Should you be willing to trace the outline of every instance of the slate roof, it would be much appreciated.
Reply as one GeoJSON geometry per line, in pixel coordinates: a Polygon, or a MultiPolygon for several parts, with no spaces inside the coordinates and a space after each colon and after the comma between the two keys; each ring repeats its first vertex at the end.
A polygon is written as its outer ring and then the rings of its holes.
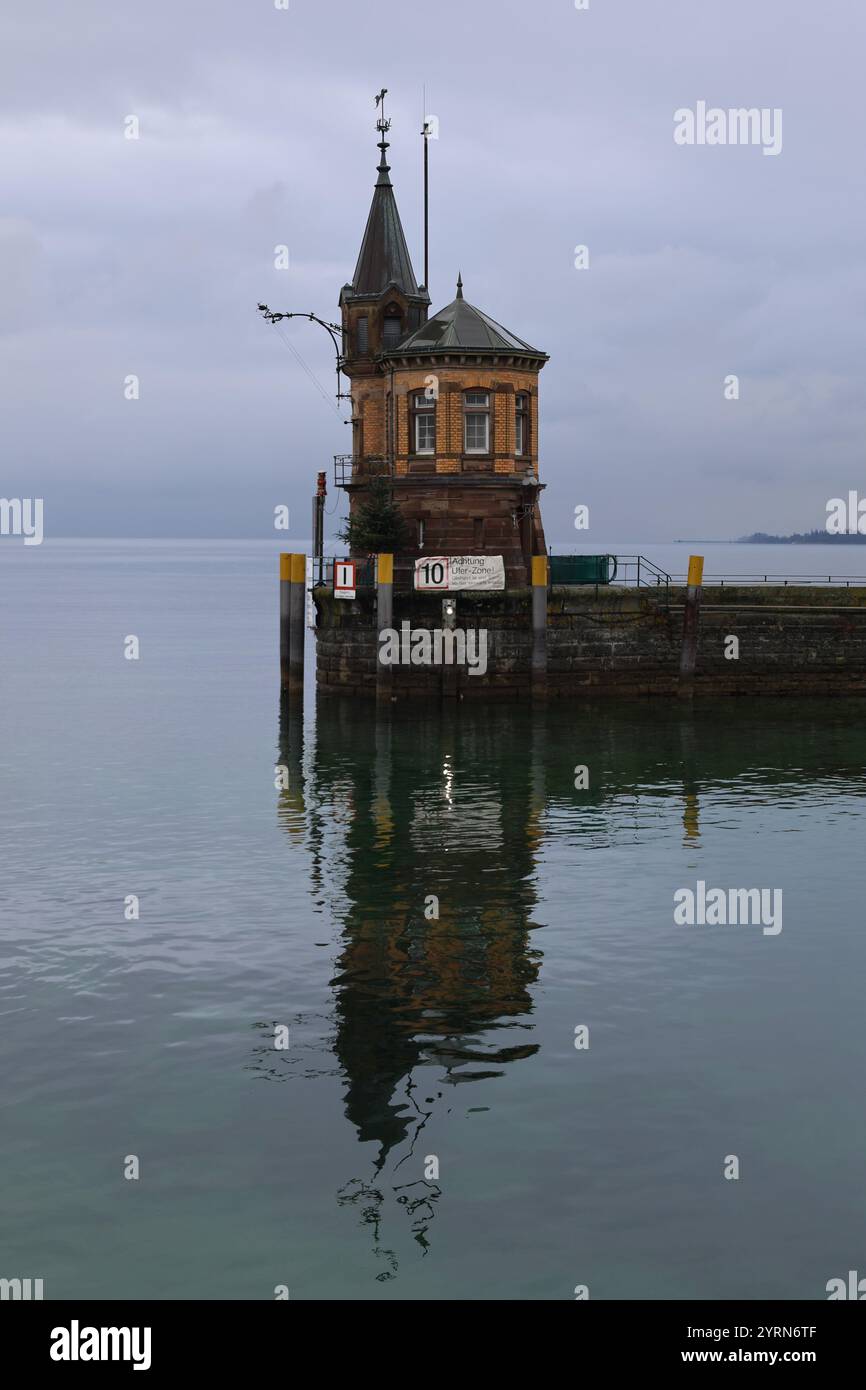
{"type": "Polygon", "coordinates": [[[463,298],[462,278],[458,278],[457,298],[451,304],[439,311],[395,346],[389,355],[404,355],[411,352],[426,353],[437,351],[479,351],[512,354],[531,354],[538,357],[546,357],[544,353],[522,340],[463,298]]]}
{"type": "Polygon", "coordinates": [[[356,296],[373,296],[381,294],[389,285],[394,284],[407,296],[418,296],[419,292],[389,175],[390,167],[384,158],[387,145],[383,142],[377,182],[350,291],[356,296]]]}

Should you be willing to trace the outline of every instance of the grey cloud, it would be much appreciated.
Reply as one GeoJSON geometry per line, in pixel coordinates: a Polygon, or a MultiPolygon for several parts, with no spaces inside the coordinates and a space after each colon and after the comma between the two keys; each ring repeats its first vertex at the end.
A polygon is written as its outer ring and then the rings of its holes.
{"type": "MultiPolygon", "coordinates": [[[[286,500],[305,529],[316,472],[349,446],[348,433],[276,334],[255,316],[258,300],[336,318],[338,290],[353,270],[375,177],[374,91],[389,86],[392,179],[419,274],[422,86],[441,129],[432,147],[431,288],[435,307],[448,302],[460,267],[469,299],[552,356],[542,376],[542,446],[548,533],[568,541],[558,522],[579,502],[591,503],[594,538],[735,535],[747,529],[805,529],[823,514],[823,498],[862,484],[866,421],[859,367],[864,358],[860,74],[866,16],[856,0],[792,6],[788,0],[699,5],[692,0],[597,0],[582,14],[569,1],[441,0],[435,5],[293,2],[287,15],[263,3],[20,4],[0,22],[0,188],[0,387],[4,424],[4,494],[44,494],[51,528],[67,534],[270,535],[271,507],[286,500]],[[782,106],[786,141],[778,160],[746,148],[676,148],[673,111],[701,99],[721,105],[782,106]],[[728,372],[741,374],[742,400],[725,403],[721,383],[728,372]],[[121,122],[131,112],[142,119],[141,141],[124,141],[121,122]],[[123,376],[141,375],[141,401],[123,401],[123,376]],[[573,269],[573,246],[590,245],[591,270],[573,269]],[[273,269],[273,247],[289,245],[291,271],[273,269]]],[[[333,389],[333,359],[324,333],[295,323],[284,330],[326,388],[333,389]]]]}

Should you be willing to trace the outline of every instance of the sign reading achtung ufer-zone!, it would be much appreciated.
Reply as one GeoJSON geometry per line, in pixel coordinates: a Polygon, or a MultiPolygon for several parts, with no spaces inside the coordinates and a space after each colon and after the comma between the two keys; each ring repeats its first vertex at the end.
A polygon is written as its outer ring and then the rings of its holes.
{"type": "Polygon", "coordinates": [[[415,589],[420,591],[505,590],[505,574],[503,557],[490,555],[471,555],[467,556],[429,556],[415,561],[415,589]]]}

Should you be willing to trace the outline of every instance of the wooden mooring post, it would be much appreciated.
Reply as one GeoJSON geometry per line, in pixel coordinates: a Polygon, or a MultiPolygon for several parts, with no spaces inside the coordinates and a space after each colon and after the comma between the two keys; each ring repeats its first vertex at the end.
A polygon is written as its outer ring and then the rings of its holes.
{"type": "Polygon", "coordinates": [[[702,556],[690,556],[685,604],[678,693],[681,698],[691,698],[693,693],[696,664],[702,582],[704,560],[702,556]]]}
{"type": "Polygon", "coordinates": [[[531,558],[532,604],[531,690],[533,700],[545,700],[547,696],[547,623],[548,601],[548,559],[546,555],[536,555],[531,558]]]}
{"type": "Polygon", "coordinates": [[[377,556],[376,572],[377,594],[377,646],[376,669],[376,703],[390,705],[392,696],[393,676],[393,669],[390,664],[384,664],[381,659],[382,646],[381,639],[382,631],[393,628],[393,554],[384,553],[377,556]]]}
{"type": "Polygon", "coordinates": [[[282,689],[293,697],[302,697],[304,681],[306,557],[302,554],[280,553],[280,665],[282,689]]]}

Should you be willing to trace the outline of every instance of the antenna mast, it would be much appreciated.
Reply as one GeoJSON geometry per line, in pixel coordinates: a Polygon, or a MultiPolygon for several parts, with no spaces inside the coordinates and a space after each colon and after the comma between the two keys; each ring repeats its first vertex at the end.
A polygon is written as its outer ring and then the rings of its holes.
{"type": "MultiPolygon", "coordinates": [[[[423,128],[421,133],[424,141],[423,149],[424,219],[424,284],[429,294],[429,191],[428,168],[428,147],[430,131],[425,109],[423,128]]],[[[426,88],[425,90],[425,107],[426,109],[426,88]]]]}

